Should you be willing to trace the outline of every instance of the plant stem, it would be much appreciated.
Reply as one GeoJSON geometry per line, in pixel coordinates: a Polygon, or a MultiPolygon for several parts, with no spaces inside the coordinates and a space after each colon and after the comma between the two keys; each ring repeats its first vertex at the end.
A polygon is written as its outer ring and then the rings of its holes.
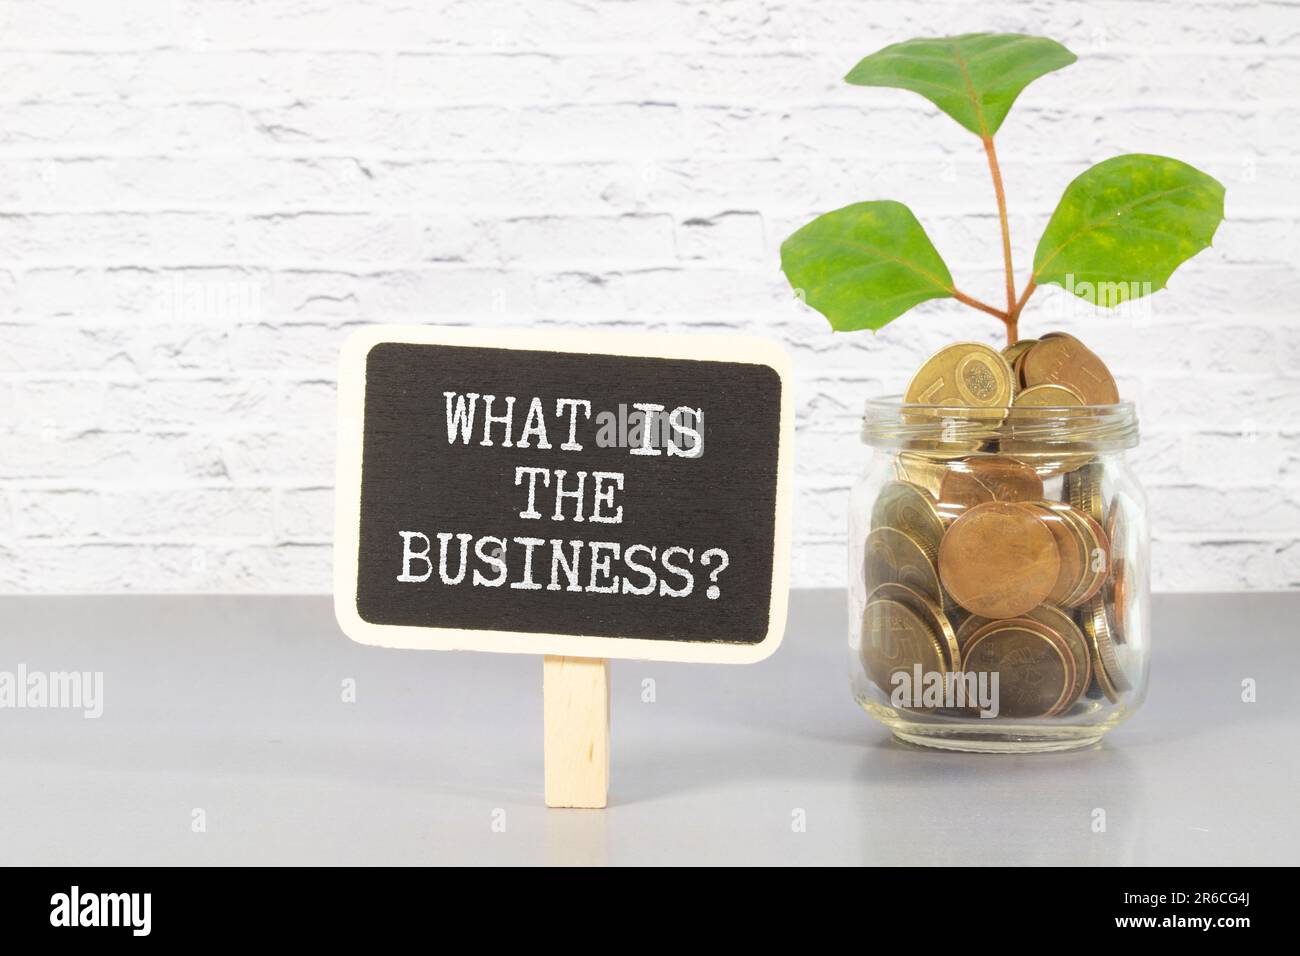
{"type": "Polygon", "coordinates": [[[1006,319],[1008,339],[1008,346],[1018,340],[1018,319],[1028,300],[1037,287],[1034,279],[1031,275],[1021,296],[1013,305],[1006,319]]]}
{"type": "Polygon", "coordinates": [[[963,293],[955,288],[950,290],[954,298],[966,305],[985,312],[998,318],[1005,323],[1009,318],[1008,313],[963,293]]]}
{"type": "Polygon", "coordinates": [[[992,135],[980,136],[987,156],[998,208],[1005,269],[1007,307],[1005,311],[991,306],[965,294],[954,288],[951,293],[959,302],[999,318],[1006,327],[1008,347],[1018,341],[1018,319],[1028,300],[1036,288],[1035,279],[1031,276],[1021,296],[1017,298],[1015,288],[1008,213],[1004,186],[992,135]]]}
{"type": "Polygon", "coordinates": [[[1011,311],[1010,317],[1014,320],[1018,319],[1028,300],[1037,287],[1034,279],[1032,275],[1019,299],[1014,305],[1011,311]]]}
{"type": "Polygon", "coordinates": [[[1007,300],[1006,320],[1008,340],[1008,346],[1017,340],[1017,300],[1015,291],[1009,223],[1005,192],[992,135],[981,136],[988,161],[994,187],[999,213],[1005,269],[1007,300]]]}

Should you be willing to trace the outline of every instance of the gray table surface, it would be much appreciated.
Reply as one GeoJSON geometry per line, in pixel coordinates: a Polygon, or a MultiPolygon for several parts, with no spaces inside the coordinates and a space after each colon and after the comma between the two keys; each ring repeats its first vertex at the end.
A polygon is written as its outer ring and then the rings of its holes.
{"type": "Polygon", "coordinates": [[[785,643],[772,659],[751,667],[614,662],[612,792],[606,811],[546,810],[542,801],[540,658],[517,656],[384,650],[354,645],[341,634],[323,597],[0,597],[0,671],[103,671],[104,712],[96,721],[69,710],[0,710],[0,862],[8,864],[1091,864],[1296,864],[1300,859],[1296,806],[1300,785],[1300,696],[1286,685],[1299,676],[1296,631],[1300,594],[1158,596],[1155,600],[1153,682],[1144,710],[1092,750],[1063,754],[992,756],[931,752],[898,744],[855,705],[846,685],[844,595],[836,591],[795,591],[785,643]],[[1241,702],[1241,680],[1258,681],[1258,702],[1241,702]],[[356,680],[356,703],[342,702],[342,682],[356,680]],[[1106,810],[1106,832],[1093,832],[1095,808],[1106,810]],[[654,680],[655,702],[642,701],[644,680],[654,680]],[[206,831],[193,830],[194,810],[202,809],[206,831]]]}

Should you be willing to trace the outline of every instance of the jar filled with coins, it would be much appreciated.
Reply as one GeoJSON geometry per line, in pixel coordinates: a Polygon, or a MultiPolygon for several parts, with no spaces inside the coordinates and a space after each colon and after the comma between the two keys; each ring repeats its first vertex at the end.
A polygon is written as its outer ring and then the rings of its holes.
{"type": "Polygon", "coordinates": [[[1144,495],[1125,458],[1139,438],[1134,406],[1122,401],[1105,363],[1074,337],[1056,332],[999,350],[979,343],[954,343],[927,360],[900,399],[867,402],[862,438],[874,450],[869,467],[853,491],[850,506],[850,662],[853,693],[863,708],[908,742],[955,750],[1014,752],[1070,749],[1091,744],[1134,712],[1146,692],[1149,652],[1148,537],[1144,495]]]}

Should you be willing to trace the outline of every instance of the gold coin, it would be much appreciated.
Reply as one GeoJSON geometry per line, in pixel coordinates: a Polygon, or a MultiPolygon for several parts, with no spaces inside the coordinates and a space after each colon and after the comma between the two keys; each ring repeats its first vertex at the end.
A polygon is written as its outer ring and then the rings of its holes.
{"type": "MultiPolygon", "coordinates": [[[[1012,365],[1013,378],[1018,387],[1022,389],[1026,387],[1024,376],[1024,365],[1025,357],[1029,350],[1029,348],[1017,355],[1012,365]]],[[[1037,345],[1037,340],[1033,343],[1037,345]]]]}
{"type": "Polygon", "coordinates": [[[1092,459],[1092,454],[1062,451],[1058,444],[1045,440],[1057,427],[1053,424],[1061,419],[1061,428],[1068,428],[1071,419],[1063,418],[1062,408],[1080,407],[1085,404],[1078,392],[1066,385],[1047,384],[1028,387],[1018,393],[1003,428],[1009,434],[1000,444],[1001,452],[1032,465],[1041,477],[1051,477],[1079,467],[1092,459]]]}
{"type": "Polygon", "coordinates": [[[1124,512],[1124,507],[1120,494],[1115,494],[1112,499],[1105,515],[1104,528],[1111,549],[1112,567],[1125,556],[1127,545],[1127,523],[1124,512]]]}
{"type": "Polygon", "coordinates": [[[1020,392],[1014,400],[1013,407],[1060,407],[1081,406],[1086,404],[1078,391],[1068,385],[1058,384],[1044,384],[1029,387],[1020,392]]]}
{"type": "Polygon", "coordinates": [[[894,470],[896,479],[919,487],[933,497],[937,497],[941,480],[947,469],[944,460],[913,452],[901,452],[895,457],[894,470]]]}
{"type": "Polygon", "coordinates": [[[970,509],[954,521],[942,540],[939,553],[939,571],[942,584],[957,602],[972,613],[995,619],[1017,617],[1049,598],[1059,576],[1060,558],[1055,537],[1038,509],[1026,504],[1013,502],[988,502],[970,509]]]}
{"type": "Polygon", "coordinates": [[[913,404],[1003,409],[1010,405],[1013,395],[1013,380],[1010,366],[998,351],[984,344],[966,342],[946,346],[927,359],[910,383],[904,395],[904,403],[913,404]]]}
{"type": "Polygon", "coordinates": [[[998,456],[981,456],[950,463],[940,487],[940,512],[954,511],[958,513],[979,504],[990,501],[1030,501],[1040,499],[1043,493],[1043,483],[1032,467],[1015,459],[998,456]]]}
{"type": "Polygon", "coordinates": [[[903,422],[915,427],[913,437],[908,438],[905,445],[908,453],[923,456],[945,464],[954,459],[994,449],[1007,413],[1007,407],[987,408],[911,405],[901,415],[903,422]]]}
{"type": "Polygon", "coordinates": [[[1070,615],[1066,613],[1054,604],[1045,603],[1027,613],[1027,617],[1043,624],[1062,637],[1073,660],[1075,671],[1075,682],[1068,700],[1058,712],[1065,712],[1084,694],[1092,679],[1091,657],[1085,636],[1070,615]]]}
{"type": "Polygon", "coordinates": [[[1094,674],[1102,691],[1111,702],[1119,702],[1120,695],[1131,689],[1131,684],[1124,673],[1118,658],[1107,619],[1104,604],[1100,599],[1093,599],[1081,611],[1083,630],[1090,649],[1094,674]]]}
{"type": "Polygon", "coordinates": [[[999,452],[1004,456],[1013,458],[1031,467],[1042,480],[1072,471],[1093,460],[1093,453],[1066,452],[1051,444],[1042,441],[1014,438],[1017,428],[1023,431],[1026,423],[1022,416],[1047,413],[1052,411],[1028,407],[1016,409],[1008,420],[1007,427],[1013,437],[1003,439],[999,445],[999,452]]]}
{"type": "Polygon", "coordinates": [[[874,531],[869,533],[865,543],[863,572],[866,589],[869,591],[877,585],[882,583],[897,582],[898,572],[893,549],[887,536],[878,534],[874,531]]]}
{"type": "Polygon", "coordinates": [[[1056,713],[1072,691],[1076,680],[1063,639],[1054,640],[1046,627],[1033,620],[1019,619],[991,623],[973,635],[965,652],[965,672],[999,674],[998,694],[999,715],[1012,718],[1044,717],[1056,713]]]}
{"type": "Polygon", "coordinates": [[[945,668],[941,647],[929,627],[913,609],[897,601],[880,598],[868,602],[864,612],[862,641],[860,652],[863,666],[869,678],[887,695],[893,692],[892,674],[901,671],[911,674],[915,665],[920,665],[923,673],[941,671],[945,668]]]}
{"type": "Polygon", "coordinates": [[[872,508],[872,528],[888,527],[900,530],[914,539],[932,560],[936,560],[939,543],[944,533],[944,524],[936,508],[935,501],[925,489],[907,481],[893,481],[885,483],[872,508]]]}
{"type": "Polygon", "coordinates": [[[1129,593],[1126,562],[1122,558],[1114,561],[1111,578],[1110,601],[1110,613],[1113,624],[1112,635],[1116,643],[1126,643],[1129,611],[1129,593]]]}
{"type": "Polygon", "coordinates": [[[942,606],[943,594],[935,566],[931,559],[911,536],[897,529],[881,527],[871,531],[867,537],[864,567],[864,578],[868,591],[885,583],[903,584],[942,606]]]}
{"type": "MultiPolygon", "coordinates": [[[[962,627],[973,616],[953,600],[950,595],[945,594],[944,611],[947,618],[954,630],[959,636],[962,627]]],[[[958,642],[960,646],[960,636],[958,642]]]]}
{"type": "Polygon", "coordinates": [[[940,607],[925,595],[901,583],[887,583],[878,586],[868,594],[868,604],[879,599],[896,601],[908,607],[927,625],[939,646],[945,669],[950,672],[958,670],[960,655],[955,633],[940,607]]]}
{"type": "Polygon", "coordinates": [[[1064,333],[1050,333],[1023,354],[1022,374],[1027,389],[1037,385],[1051,384],[1066,385],[1079,393],[1088,405],[1105,405],[1118,403],[1119,395],[1113,377],[1103,362],[1074,337],[1064,333]]]}
{"type": "Polygon", "coordinates": [[[1037,343],[1038,339],[1021,339],[1016,342],[1003,348],[1001,352],[1004,358],[1014,370],[1016,364],[1021,355],[1037,343]]]}
{"type": "Polygon", "coordinates": [[[1099,523],[1104,521],[1103,503],[1101,485],[1102,465],[1098,462],[1094,461],[1066,474],[1064,484],[1066,498],[1072,507],[1087,514],[1095,521],[1099,523]]]}

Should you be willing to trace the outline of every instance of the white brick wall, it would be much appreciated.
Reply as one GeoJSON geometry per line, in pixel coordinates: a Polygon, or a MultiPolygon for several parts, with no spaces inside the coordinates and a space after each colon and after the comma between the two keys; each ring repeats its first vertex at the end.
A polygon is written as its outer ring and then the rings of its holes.
{"type": "Polygon", "coordinates": [[[0,591],[327,591],[329,584],[334,352],[349,328],[372,321],[752,331],[784,338],[796,360],[799,413],[796,584],[842,584],[845,490],[866,457],[855,436],[861,400],[899,387],[923,356],[947,339],[998,336],[991,319],[944,304],[928,304],[881,333],[832,336],[820,317],[795,305],[776,266],[780,239],[818,212],[860,199],[894,197],[913,206],[967,290],[994,301],[1001,283],[992,192],[977,142],[915,96],[840,83],[860,55],[912,35],[991,29],[1051,34],[1079,53],[1082,62],[1029,88],[1000,135],[1020,277],[1061,188],[1087,164],[1128,150],[1173,154],[1211,172],[1228,185],[1228,218],[1217,240],[1142,311],[1121,318],[1065,316],[1063,293],[1043,291],[1022,322],[1027,335],[1063,325],[1102,352],[1142,408],[1145,442],[1136,457],[1150,489],[1157,537],[1155,579],[1160,589],[1300,587],[1300,156],[1300,8],[1293,2],[881,2],[746,0],[285,0],[255,3],[230,0],[0,1],[0,591]]]}

